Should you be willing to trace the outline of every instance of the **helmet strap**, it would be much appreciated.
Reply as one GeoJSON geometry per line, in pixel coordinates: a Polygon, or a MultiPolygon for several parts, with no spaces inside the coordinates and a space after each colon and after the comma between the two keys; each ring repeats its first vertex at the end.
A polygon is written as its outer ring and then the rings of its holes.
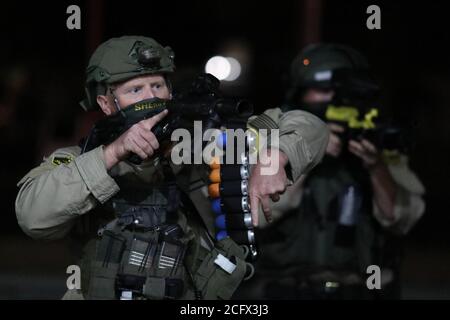
{"type": "Polygon", "coordinates": [[[114,93],[113,89],[110,86],[109,89],[110,93],[113,97],[114,101],[114,105],[115,105],[118,112],[122,111],[121,110],[120,106],[118,102],[118,100],[114,93]]]}

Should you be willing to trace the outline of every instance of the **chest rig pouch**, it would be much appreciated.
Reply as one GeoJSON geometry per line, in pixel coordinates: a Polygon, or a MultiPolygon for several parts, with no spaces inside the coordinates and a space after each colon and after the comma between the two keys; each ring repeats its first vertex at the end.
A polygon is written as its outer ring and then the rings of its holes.
{"type": "Polygon", "coordinates": [[[85,297],[89,299],[179,299],[186,293],[186,274],[183,262],[187,246],[190,239],[189,233],[177,223],[177,215],[179,192],[174,182],[171,181],[159,187],[144,183],[138,184],[127,184],[120,179],[116,179],[122,190],[112,199],[111,204],[116,217],[98,230],[98,238],[91,244],[90,257],[83,270],[89,269],[82,287],[85,297]]]}

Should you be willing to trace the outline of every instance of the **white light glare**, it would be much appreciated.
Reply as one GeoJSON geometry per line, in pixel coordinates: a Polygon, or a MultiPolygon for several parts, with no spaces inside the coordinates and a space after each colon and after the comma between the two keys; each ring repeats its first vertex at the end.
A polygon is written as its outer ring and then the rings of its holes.
{"type": "Polygon", "coordinates": [[[210,58],[206,64],[205,69],[206,73],[210,73],[211,74],[220,80],[224,80],[225,79],[230,75],[231,69],[231,65],[227,58],[226,58],[222,56],[215,56],[211,58],[210,58]]]}
{"type": "Polygon", "coordinates": [[[223,79],[226,81],[233,81],[237,79],[240,75],[241,71],[241,66],[238,60],[237,59],[230,57],[225,58],[227,59],[230,65],[230,73],[227,78],[223,79]]]}
{"type": "Polygon", "coordinates": [[[238,60],[231,57],[215,56],[210,58],[206,64],[205,68],[205,72],[211,74],[220,80],[229,81],[234,81],[240,76],[241,72],[241,66],[238,60]]]}

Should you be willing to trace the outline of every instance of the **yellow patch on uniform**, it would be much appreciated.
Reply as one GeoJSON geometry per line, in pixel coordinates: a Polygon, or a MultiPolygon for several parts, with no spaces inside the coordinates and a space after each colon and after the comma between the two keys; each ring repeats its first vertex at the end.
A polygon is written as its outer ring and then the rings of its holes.
{"type": "Polygon", "coordinates": [[[69,164],[74,159],[70,156],[54,156],[52,159],[52,164],[56,165],[65,164],[69,164]]]}

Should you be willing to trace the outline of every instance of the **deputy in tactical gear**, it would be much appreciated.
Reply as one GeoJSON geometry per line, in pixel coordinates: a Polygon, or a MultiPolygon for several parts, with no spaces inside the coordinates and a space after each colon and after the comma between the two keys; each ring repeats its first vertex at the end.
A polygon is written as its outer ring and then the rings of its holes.
{"type": "MultiPolygon", "coordinates": [[[[78,146],[58,149],[17,183],[20,188],[16,201],[17,221],[25,233],[36,239],[59,239],[69,235],[84,246],[81,261],[81,290],[70,289],[64,299],[228,299],[248,274],[249,266],[246,260],[246,251],[229,237],[216,241],[213,215],[207,196],[207,176],[203,166],[173,164],[160,150],[160,143],[151,129],[167,115],[167,110],[134,125],[112,142],[85,152],[78,146]],[[143,161],[140,165],[127,161],[132,153],[138,155],[143,161]]],[[[105,115],[112,115],[137,102],[154,98],[171,99],[172,92],[168,76],[175,70],[173,51],[150,38],[138,36],[125,36],[111,39],[100,45],[91,57],[86,72],[86,97],[81,104],[85,110],[100,109],[105,115]]],[[[269,146],[269,160],[278,159],[280,168],[275,174],[265,176],[260,173],[264,165],[259,162],[253,166],[248,188],[252,206],[253,224],[257,224],[256,215],[261,204],[265,216],[270,219],[269,198],[277,198],[291,181],[295,181],[318,163],[324,154],[328,138],[328,130],[322,121],[309,113],[297,110],[284,113],[277,107],[249,120],[254,129],[280,129],[279,144],[269,146]]]]}
{"type": "Polygon", "coordinates": [[[399,266],[403,236],[407,234],[424,213],[425,205],[423,200],[424,186],[408,166],[408,159],[400,147],[387,144],[377,144],[365,133],[374,131],[372,117],[378,113],[364,106],[372,106],[379,91],[378,87],[371,77],[368,62],[359,52],[347,46],[335,44],[314,44],[305,48],[292,62],[286,109],[300,108],[315,114],[327,122],[331,133],[324,159],[316,168],[289,187],[279,202],[273,205],[274,224],[264,225],[260,233],[261,258],[256,265],[257,275],[243,286],[239,297],[283,299],[351,299],[400,298],[399,266]],[[381,267],[381,290],[368,290],[366,284],[367,268],[372,265],[381,267]],[[348,114],[356,115],[350,119],[346,119],[348,114]],[[358,111],[363,119],[358,119],[358,111]]]}

